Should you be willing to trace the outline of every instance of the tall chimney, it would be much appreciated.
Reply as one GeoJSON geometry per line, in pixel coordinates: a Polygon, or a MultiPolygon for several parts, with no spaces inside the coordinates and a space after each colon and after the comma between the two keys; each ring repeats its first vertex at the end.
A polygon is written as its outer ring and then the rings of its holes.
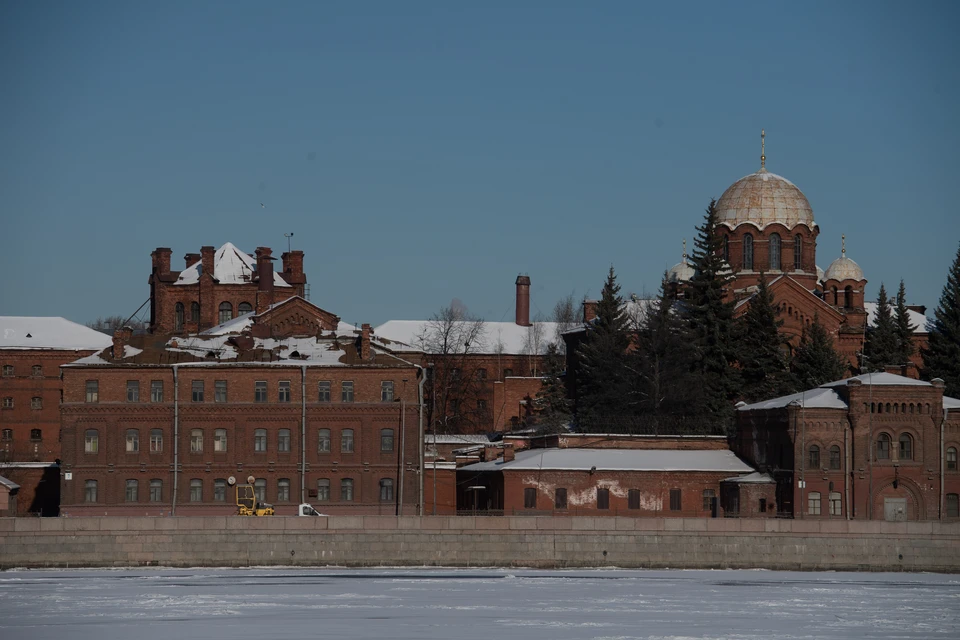
{"type": "Polygon", "coordinates": [[[125,346],[129,341],[132,336],[132,329],[128,326],[124,326],[115,330],[113,337],[112,357],[115,361],[124,358],[125,346]]]}
{"type": "Polygon", "coordinates": [[[203,246],[201,249],[201,258],[202,274],[208,274],[213,278],[214,272],[215,250],[214,246],[203,246]]]}
{"type": "Polygon", "coordinates": [[[529,294],[530,286],[530,276],[518,275],[516,282],[516,306],[515,323],[520,326],[530,326],[529,316],[530,302],[529,294]]]}
{"type": "Polygon", "coordinates": [[[185,269],[200,261],[201,255],[197,253],[187,253],[184,257],[185,265],[185,269]]]}
{"type": "Polygon", "coordinates": [[[273,304],[274,283],[272,249],[265,247],[258,247],[255,252],[256,258],[258,283],[257,304],[257,313],[261,313],[273,304]]]}
{"type": "Polygon", "coordinates": [[[367,361],[371,359],[371,345],[370,341],[371,329],[371,325],[366,323],[361,325],[361,346],[360,353],[362,361],[367,361]]]}
{"type": "Polygon", "coordinates": [[[288,251],[281,255],[283,271],[281,275],[286,282],[295,288],[297,295],[303,296],[306,279],[303,269],[303,251],[288,251]]]}
{"type": "Polygon", "coordinates": [[[170,248],[162,247],[158,247],[151,255],[154,271],[159,274],[169,274],[170,272],[172,251],[170,248]]]}

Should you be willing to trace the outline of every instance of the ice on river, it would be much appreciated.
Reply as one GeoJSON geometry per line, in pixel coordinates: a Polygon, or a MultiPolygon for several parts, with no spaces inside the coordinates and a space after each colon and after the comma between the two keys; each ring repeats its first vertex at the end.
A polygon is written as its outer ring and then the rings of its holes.
{"type": "Polygon", "coordinates": [[[0,573],[0,636],[3,640],[62,638],[85,640],[134,639],[138,640],[330,638],[437,639],[626,640],[647,639],[960,638],[960,576],[930,574],[808,573],[753,571],[648,571],[614,570],[578,571],[411,569],[382,570],[287,569],[11,571],[0,573]]]}

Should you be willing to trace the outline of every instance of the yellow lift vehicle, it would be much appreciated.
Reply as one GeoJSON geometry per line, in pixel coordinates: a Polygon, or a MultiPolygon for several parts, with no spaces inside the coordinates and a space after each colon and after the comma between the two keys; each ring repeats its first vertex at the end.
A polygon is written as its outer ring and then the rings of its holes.
{"type": "MultiPolygon", "coordinates": [[[[249,476],[247,484],[240,484],[236,485],[236,502],[238,509],[238,515],[243,516],[271,516],[276,514],[272,504],[262,503],[257,501],[253,484],[255,480],[253,476],[249,476]]],[[[231,476],[228,480],[228,484],[235,484],[236,480],[231,476]]]]}

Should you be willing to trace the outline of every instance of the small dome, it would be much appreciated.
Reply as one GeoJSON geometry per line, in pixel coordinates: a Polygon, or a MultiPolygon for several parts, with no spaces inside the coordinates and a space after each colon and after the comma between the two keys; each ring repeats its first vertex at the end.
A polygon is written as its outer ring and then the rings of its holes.
{"type": "Polygon", "coordinates": [[[733,229],[741,224],[749,222],[762,229],[771,224],[779,223],[791,229],[802,223],[812,230],[815,225],[813,211],[806,197],[795,185],[785,178],[769,172],[763,168],[759,171],[742,178],[728,188],[717,202],[716,207],[718,215],[717,222],[733,229]]]}
{"type": "Polygon", "coordinates": [[[864,280],[864,275],[862,270],[856,262],[848,258],[844,254],[829,265],[824,275],[824,280],[834,280],[839,281],[850,280],[859,281],[864,280]]]}
{"type": "Polygon", "coordinates": [[[667,281],[672,283],[687,282],[691,280],[695,274],[695,269],[687,260],[685,255],[681,262],[671,268],[668,272],[667,277],[667,281]]]}

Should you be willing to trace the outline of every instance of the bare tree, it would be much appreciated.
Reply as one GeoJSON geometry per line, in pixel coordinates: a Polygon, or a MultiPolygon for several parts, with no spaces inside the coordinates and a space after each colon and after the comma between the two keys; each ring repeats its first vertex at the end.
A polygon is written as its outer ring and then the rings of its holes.
{"type": "Polygon", "coordinates": [[[579,316],[573,292],[560,299],[555,305],[552,314],[552,319],[555,324],[555,334],[551,338],[552,342],[556,347],[558,355],[565,355],[566,351],[566,345],[562,335],[566,332],[580,326],[579,316]]]}
{"type": "Polygon", "coordinates": [[[528,358],[528,368],[534,378],[539,375],[541,357],[545,351],[546,347],[546,330],[544,326],[544,319],[538,314],[529,328],[524,339],[523,354],[528,358]]]}

